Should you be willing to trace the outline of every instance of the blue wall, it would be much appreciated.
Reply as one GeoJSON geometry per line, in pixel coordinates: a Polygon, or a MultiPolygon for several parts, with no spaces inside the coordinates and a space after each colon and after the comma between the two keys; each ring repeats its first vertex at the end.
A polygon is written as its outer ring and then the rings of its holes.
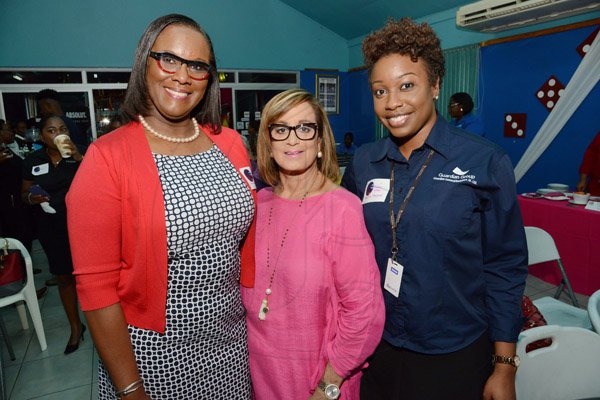
{"type": "Polygon", "coordinates": [[[179,0],[104,0],[100,1],[74,0],[47,1],[42,0],[0,0],[2,11],[0,17],[0,67],[130,67],[136,45],[143,31],[151,20],[159,16],[174,12],[182,13],[196,19],[212,38],[219,68],[298,70],[306,68],[348,69],[348,52],[347,41],[309,18],[277,0],[246,1],[224,0],[205,0],[201,1],[179,0]]]}
{"type": "MultiPolygon", "coordinates": [[[[582,28],[529,39],[483,47],[481,51],[480,85],[479,92],[481,114],[486,126],[486,137],[504,147],[515,166],[550,113],[535,96],[539,89],[552,74],[566,87],[582,58],[575,49],[595,30],[595,26],[582,28]],[[527,113],[525,138],[508,138],[503,136],[504,113],[527,113]]],[[[521,180],[518,185],[519,192],[534,191],[552,182],[565,183],[573,189],[578,179],[578,169],[585,149],[600,129],[600,85],[596,85],[547,149],[521,180]]]]}

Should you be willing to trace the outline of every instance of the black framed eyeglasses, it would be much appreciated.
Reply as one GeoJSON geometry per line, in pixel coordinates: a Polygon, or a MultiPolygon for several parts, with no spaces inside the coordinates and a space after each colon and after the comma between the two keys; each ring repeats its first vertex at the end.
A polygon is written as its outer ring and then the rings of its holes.
{"type": "Polygon", "coordinates": [[[298,139],[306,141],[314,139],[317,133],[318,129],[318,123],[303,123],[295,126],[289,126],[282,124],[270,124],[268,127],[271,139],[274,141],[282,141],[287,140],[290,135],[292,129],[298,139]]]}
{"type": "Polygon", "coordinates": [[[154,52],[150,51],[149,56],[155,59],[159,68],[164,72],[171,74],[175,74],[184,63],[187,67],[188,74],[191,79],[201,81],[209,78],[212,67],[208,64],[201,61],[194,61],[188,60],[167,52],[154,52]]]}

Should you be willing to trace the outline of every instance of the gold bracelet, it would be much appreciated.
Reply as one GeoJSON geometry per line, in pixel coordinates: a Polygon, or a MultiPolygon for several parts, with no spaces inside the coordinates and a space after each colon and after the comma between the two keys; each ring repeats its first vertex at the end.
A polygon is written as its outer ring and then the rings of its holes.
{"type": "Polygon", "coordinates": [[[143,386],[143,380],[140,378],[127,386],[123,389],[115,392],[117,399],[121,400],[122,398],[123,397],[128,395],[134,392],[138,389],[143,386]]]}

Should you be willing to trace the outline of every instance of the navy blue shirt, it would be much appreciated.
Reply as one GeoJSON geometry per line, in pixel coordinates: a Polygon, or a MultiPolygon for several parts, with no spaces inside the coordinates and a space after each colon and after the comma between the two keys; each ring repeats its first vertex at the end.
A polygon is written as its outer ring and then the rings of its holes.
{"type": "Polygon", "coordinates": [[[527,274],[527,254],[525,234],[517,200],[513,169],[509,158],[501,148],[484,139],[453,127],[440,117],[422,147],[413,151],[408,161],[400,152],[397,145],[390,137],[359,147],[345,173],[341,184],[362,199],[367,228],[374,243],[383,286],[388,258],[391,254],[392,241],[389,211],[389,192],[376,201],[364,203],[367,185],[371,194],[373,186],[368,184],[374,179],[390,180],[391,159],[395,161],[394,207],[396,213],[430,150],[434,149],[434,155],[413,194],[397,227],[398,261],[404,268],[399,298],[383,289],[386,308],[386,320],[383,338],[392,345],[427,354],[443,354],[465,348],[487,331],[491,341],[516,342],[522,323],[520,304],[527,274]]]}

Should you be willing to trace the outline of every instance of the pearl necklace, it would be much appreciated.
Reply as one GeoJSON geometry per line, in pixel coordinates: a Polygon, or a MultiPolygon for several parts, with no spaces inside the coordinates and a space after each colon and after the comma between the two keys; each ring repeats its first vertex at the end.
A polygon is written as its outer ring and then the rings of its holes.
{"type": "Polygon", "coordinates": [[[170,142],[175,143],[188,143],[193,141],[199,137],[200,133],[200,129],[198,124],[195,118],[191,118],[194,128],[194,135],[184,138],[180,138],[163,135],[154,130],[147,122],[142,115],[138,115],[139,119],[141,123],[145,130],[149,132],[153,135],[160,139],[170,142]]]}
{"type": "MultiPolygon", "coordinates": [[[[259,309],[258,318],[260,320],[265,320],[266,316],[269,311],[268,303],[268,299],[272,292],[271,288],[274,278],[279,258],[283,249],[289,231],[309,192],[308,190],[303,195],[299,204],[297,212],[293,216],[289,226],[285,230],[281,241],[279,251],[272,271],[270,277],[268,286],[265,291],[265,296],[262,301],[259,309]]],[[[267,270],[270,270],[270,241],[267,239],[267,262],[266,264],[267,270]]],[[[273,210],[273,206],[271,206],[269,212],[267,231],[268,233],[270,230],[273,210]]]]}

